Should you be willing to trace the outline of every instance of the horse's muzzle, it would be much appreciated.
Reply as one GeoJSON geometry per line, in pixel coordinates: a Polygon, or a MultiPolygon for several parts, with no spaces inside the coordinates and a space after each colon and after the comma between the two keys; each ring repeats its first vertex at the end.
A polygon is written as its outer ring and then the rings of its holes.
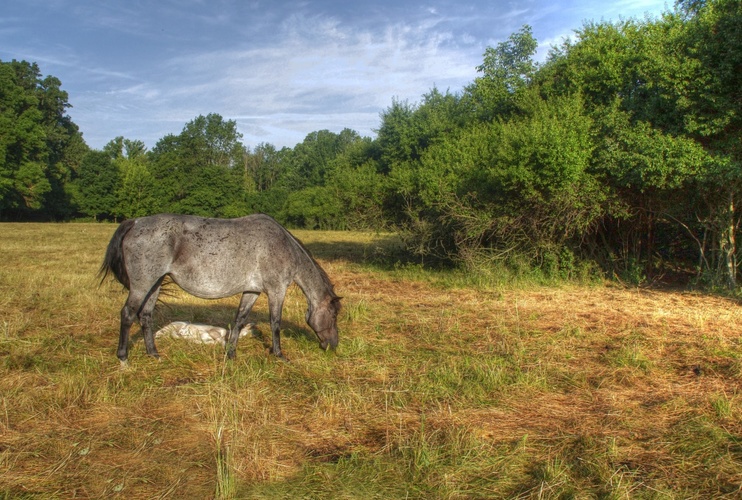
{"type": "Polygon", "coordinates": [[[329,339],[320,339],[320,347],[321,349],[326,351],[330,349],[334,350],[337,348],[338,342],[337,336],[335,336],[329,339]]]}

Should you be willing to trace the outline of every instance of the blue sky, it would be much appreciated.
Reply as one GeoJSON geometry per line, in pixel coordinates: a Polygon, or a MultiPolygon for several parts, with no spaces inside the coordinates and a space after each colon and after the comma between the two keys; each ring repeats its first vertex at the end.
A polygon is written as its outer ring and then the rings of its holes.
{"type": "Polygon", "coordinates": [[[245,145],[251,148],[260,143],[292,147],[311,132],[326,129],[337,132],[347,127],[372,138],[381,121],[379,115],[396,99],[416,102],[433,87],[457,92],[474,80],[486,46],[495,46],[528,23],[540,44],[538,59],[589,20],[600,21],[657,16],[673,7],[673,0],[512,0],[346,1],[132,0],[4,0],[0,20],[0,60],[36,61],[43,75],[59,77],[72,105],[69,114],[82,131],[88,146],[99,149],[116,136],[143,141],[151,149],[164,135],[180,133],[187,122],[213,112],[236,122],[245,145]]]}

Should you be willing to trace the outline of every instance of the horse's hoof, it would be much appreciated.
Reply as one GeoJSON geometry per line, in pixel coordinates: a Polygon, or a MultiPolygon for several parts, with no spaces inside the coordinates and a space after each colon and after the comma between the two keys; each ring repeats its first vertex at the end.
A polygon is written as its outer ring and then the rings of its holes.
{"type": "Polygon", "coordinates": [[[125,360],[120,360],[120,370],[123,371],[128,370],[130,367],[128,360],[124,359],[125,360]]]}

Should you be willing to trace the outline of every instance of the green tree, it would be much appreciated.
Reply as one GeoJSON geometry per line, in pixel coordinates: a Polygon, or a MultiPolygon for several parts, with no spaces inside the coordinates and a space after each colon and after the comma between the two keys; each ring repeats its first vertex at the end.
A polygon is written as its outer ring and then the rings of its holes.
{"type": "Polygon", "coordinates": [[[592,121],[584,114],[579,97],[544,100],[533,91],[530,98],[524,98],[522,115],[507,121],[475,124],[429,148],[416,169],[406,172],[416,198],[417,219],[412,226],[415,247],[419,253],[472,262],[486,255],[502,255],[516,250],[536,262],[547,252],[553,251],[588,229],[602,214],[605,197],[588,171],[593,146],[589,132],[592,121]]]}
{"type": "Polygon", "coordinates": [[[455,136],[471,119],[468,103],[460,96],[448,92],[444,94],[434,88],[429,92],[423,95],[422,102],[416,105],[394,101],[391,107],[382,114],[382,124],[379,130],[375,148],[370,149],[370,159],[377,160],[377,172],[389,175],[389,182],[385,184],[390,190],[383,207],[389,221],[406,226],[420,224],[417,186],[415,182],[415,173],[421,168],[420,161],[430,147],[439,142],[455,136]]]}
{"type": "Polygon", "coordinates": [[[10,213],[24,217],[60,218],[71,213],[70,201],[65,189],[65,183],[71,179],[83,155],[87,149],[77,128],[66,114],[66,109],[70,107],[67,101],[67,94],[60,89],[61,84],[58,79],[50,76],[42,78],[38,65],[15,61],[9,62],[0,62],[0,215],[10,213]]]}
{"type": "Polygon", "coordinates": [[[116,216],[127,218],[139,217],[159,212],[159,204],[156,195],[155,180],[148,167],[148,158],[146,152],[146,147],[142,141],[131,140],[121,137],[117,137],[106,145],[102,150],[110,156],[119,173],[120,181],[117,194],[116,216]]]}
{"type": "Polygon", "coordinates": [[[311,186],[289,194],[283,209],[284,220],[290,225],[309,229],[336,229],[340,223],[344,209],[339,199],[334,196],[332,190],[325,186],[311,186]]]}
{"type": "Polygon", "coordinates": [[[483,62],[476,70],[483,75],[475,79],[474,83],[467,88],[467,95],[478,118],[486,121],[499,117],[506,116],[515,111],[517,100],[522,92],[528,88],[537,70],[538,66],[533,60],[538,44],[532,33],[532,28],[528,25],[524,25],[521,30],[511,35],[507,41],[499,43],[496,47],[487,47],[483,57],[483,62]]]}
{"type": "Polygon", "coordinates": [[[95,219],[113,219],[116,215],[118,202],[117,195],[120,185],[120,177],[119,170],[108,152],[102,151],[90,151],[83,158],[76,181],[77,189],[77,205],[82,213],[95,219]]]}
{"type": "Polygon", "coordinates": [[[651,268],[656,255],[671,256],[668,249],[657,248],[657,240],[677,241],[684,235],[690,236],[685,240],[698,248],[700,268],[724,277],[728,285],[734,288],[736,280],[736,230],[740,221],[737,207],[740,189],[740,77],[738,69],[742,63],[742,46],[738,27],[742,20],[739,1],[712,0],[700,2],[680,2],[681,9],[654,21],[588,24],[578,31],[579,41],[566,43],[552,54],[552,58],[539,75],[539,80],[554,94],[581,92],[596,125],[593,132],[598,141],[592,169],[621,201],[612,219],[605,222],[602,238],[613,250],[620,249],[623,253],[619,260],[643,260],[651,268]]]}
{"type": "MultiPolygon", "coordinates": [[[[283,204],[277,218],[296,227],[347,228],[356,226],[362,218],[356,217],[362,204],[360,198],[363,194],[351,190],[361,185],[348,182],[357,171],[357,167],[366,161],[372,147],[371,141],[361,138],[358,133],[349,129],[344,129],[338,134],[325,130],[309,134],[302,143],[298,144],[293,150],[282,151],[280,159],[280,173],[272,188],[260,197],[275,207],[277,202],[283,199],[283,204]],[[355,208],[349,211],[341,207],[349,203],[355,208]]],[[[369,221],[372,217],[364,220],[369,221]]]]}
{"type": "Polygon", "coordinates": [[[409,162],[418,161],[426,149],[438,139],[454,132],[468,122],[469,118],[468,102],[463,104],[461,96],[449,93],[441,93],[436,87],[422,96],[422,102],[416,105],[396,100],[381,114],[381,125],[378,131],[375,150],[372,154],[379,159],[381,172],[388,173],[396,166],[409,162]]]}
{"type": "Polygon", "coordinates": [[[245,184],[247,193],[258,192],[263,192],[272,188],[280,177],[282,170],[281,154],[273,145],[265,143],[260,143],[250,152],[248,152],[245,163],[245,184]]]}
{"type": "Polygon", "coordinates": [[[332,132],[328,130],[322,130],[308,134],[302,143],[297,144],[291,153],[284,156],[283,161],[284,165],[279,180],[281,186],[290,190],[299,190],[306,187],[324,186],[334,159],[352,145],[362,139],[356,132],[349,129],[345,129],[338,134],[332,132]]]}
{"type": "Polygon", "coordinates": [[[0,175],[0,213],[14,208],[39,209],[46,194],[51,188],[45,174],[46,166],[45,138],[42,123],[43,117],[35,90],[40,76],[37,66],[15,61],[0,64],[0,87],[2,101],[0,119],[0,175]]]}
{"type": "Polygon", "coordinates": [[[126,158],[118,161],[117,165],[121,175],[121,184],[118,193],[117,214],[125,218],[140,217],[160,212],[159,204],[153,190],[154,178],[147,167],[146,162],[126,158]]]}
{"type": "Polygon", "coordinates": [[[158,141],[151,153],[150,171],[154,177],[159,188],[156,194],[163,209],[168,211],[206,216],[233,216],[243,214],[247,209],[244,202],[244,179],[246,151],[240,141],[241,135],[236,128],[236,122],[230,120],[226,121],[216,113],[205,116],[200,116],[187,124],[179,136],[169,135],[158,141]]]}
{"type": "Polygon", "coordinates": [[[684,24],[677,16],[667,15],[657,21],[623,20],[617,23],[586,23],[578,32],[578,42],[568,41],[552,52],[550,59],[540,70],[536,80],[545,95],[556,96],[578,93],[583,96],[586,113],[594,120],[591,134],[595,139],[595,149],[589,170],[609,192],[612,203],[597,233],[583,239],[593,256],[598,256],[606,264],[630,273],[637,262],[644,262],[642,274],[653,272],[658,254],[668,254],[658,247],[657,239],[676,240],[688,232],[695,211],[688,204],[694,199],[695,183],[710,164],[709,157],[687,131],[684,114],[678,107],[677,82],[692,77],[694,70],[677,56],[682,53],[684,24]]]}
{"type": "Polygon", "coordinates": [[[355,142],[334,158],[330,168],[331,173],[326,182],[329,195],[340,203],[343,208],[335,224],[334,229],[379,229],[385,226],[383,213],[384,202],[388,189],[387,177],[379,172],[380,168],[379,162],[375,158],[375,148],[372,139],[365,138],[355,142]]]}
{"type": "Polygon", "coordinates": [[[716,268],[721,272],[729,288],[734,289],[737,284],[738,263],[737,258],[737,233],[741,220],[739,205],[742,197],[742,74],[742,31],[742,3],[735,0],[708,0],[704,2],[684,2],[688,16],[684,40],[686,48],[681,57],[681,62],[693,68],[692,78],[677,81],[676,86],[682,96],[676,103],[684,116],[686,129],[714,157],[713,168],[706,171],[702,184],[704,201],[709,208],[704,228],[716,234],[719,258],[716,268]]]}

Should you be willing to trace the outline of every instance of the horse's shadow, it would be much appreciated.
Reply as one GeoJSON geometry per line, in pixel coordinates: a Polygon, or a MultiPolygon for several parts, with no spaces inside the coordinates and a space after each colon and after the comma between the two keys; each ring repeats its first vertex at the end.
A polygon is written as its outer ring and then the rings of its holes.
{"type": "MultiPolygon", "coordinates": [[[[199,323],[226,328],[230,327],[234,320],[237,305],[231,306],[220,304],[184,304],[165,302],[160,301],[154,313],[155,331],[175,321],[185,321],[193,323],[199,323]]],[[[251,311],[248,321],[257,326],[253,330],[254,337],[261,341],[266,348],[270,348],[272,341],[269,313],[264,312],[251,311]]],[[[297,323],[293,321],[282,319],[281,326],[281,338],[316,340],[316,336],[306,325],[297,323]]],[[[143,341],[143,333],[140,328],[135,334],[133,331],[129,341],[133,344],[143,341]]]]}

